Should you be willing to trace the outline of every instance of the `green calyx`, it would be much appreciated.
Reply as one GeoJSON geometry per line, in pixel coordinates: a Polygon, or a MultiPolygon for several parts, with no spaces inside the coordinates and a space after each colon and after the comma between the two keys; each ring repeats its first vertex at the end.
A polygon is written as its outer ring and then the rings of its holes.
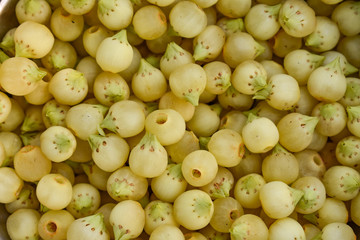
{"type": "Polygon", "coordinates": [[[171,176],[171,177],[180,181],[184,180],[184,179],[181,168],[182,166],[182,164],[180,163],[176,164],[168,164],[167,171],[169,172],[169,176],[171,176]]]}
{"type": "Polygon", "coordinates": [[[229,231],[230,231],[231,239],[236,240],[241,240],[246,239],[249,234],[249,231],[248,224],[243,223],[239,223],[234,226],[231,227],[229,231]]]}
{"type": "Polygon", "coordinates": [[[309,116],[303,115],[303,117],[300,122],[301,126],[305,128],[311,133],[313,133],[317,124],[319,121],[320,120],[316,117],[309,116]]]}
{"type": "Polygon", "coordinates": [[[122,200],[128,199],[128,195],[129,197],[133,192],[134,191],[133,188],[129,182],[125,179],[117,179],[112,183],[110,188],[111,192],[112,195],[117,197],[119,199],[124,199],[122,200]]]}
{"type": "Polygon", "coordinates": [[[193,57],[195,60],[196,61],[201,61],[205,60],[210,56],[209,52],[209,46],[203,44],[205,43],[201,42],[197,42],[194,47],[194,52],[193,57]]]}
{"type": "Polygon", "coordinates": [[[41,10],[42,6],[42,5],[41,1],[35,0],[25,0],[24,5],[25,9],[25,13],[29,15],[35,14],[39,12],[41,10]]]}
{"type": "Polygon", "coordinates": [[[93,134],[89,136],[88,140],[90,147],[93,150],[91,151],[96,151],[99,147],[105,140],[108,137],[104,136],[95,134],[93,134]]]}
{"type": "Polygon", "coordinates": [[[303,19],[303,17],[301,14],[297,14],[298,9],[295,8],[291,6],[287,6],[282,8],[282,15],[280,19],[279,17],[279,21],[280,21],[283,23],[284,27],[290,30],[292,30],[297,29],[303,19]]]}
{"type": "Polygon", "coordinates": [[[349,175],[346,175],[346,173],[342,179],[343,184],[344,192],[351,193],[358,190],[360,187],[360,179],[358,175],[355,175],[350,173],[349,175]]]}
{"type": "Polygon", "coordinates": [[[356,138],[352,137],[348,138],[346,138],[341,140],[337,145],[337,146],[339,153],[344,155],[347,157],[351,156],[358,150],[356,150],[358,147],[360,143],[360,140],[356,138]]]}
{"type": "Polygon", "coordinates": [[[76,9],[80,9],[87,5],[88,1],[89,0],[71,0],[69,1],[72,6],[76,9]]]}
{"type": "Polygon", "coordinates": [[[193,89],[188,89],[190,90],[184,93],[183,98],[187,101],[191,103],[192,105],[196,106],[200,105],[199,104],[200,93],[197,91],[189,91],[192,90],[193,89]]]}
{"type": "Polygon", "coordinates": [[[259,112],[260,110],[258,106],[256,106],[250,109],[251,110],[243,111],[243,113],[244,115],[248,117],[250,114],[257,116],[259,115],[259,112]]]}
{"type": "Polygon", "coordinates": [[[309,47],[317,48],[320,47],[323,41],[323,35],[322,37],[321,33],[314,32],[309,35],[305,37],[305,45],[309,47]]]}
{"type": "Polygon", "coordinates": [[[56,71],[59,71],[68,67],[66,59],[60,54],[58,53],[54,53],[50,55],[50,60],[49,60],[53,67],[56,71]]]}
{"type": "Polygon", "coordinates": [[[123,227],[114,225],[113,228],[115,240],[128,240],[132,238],[130,234],[129,233],[128,229],[124,229],[123,227]]]}
{"type": "Polygon", "coordinates": [[[311,189],[306,189],[304,192],[304,194],[299,201],[296,206],[298,208],[305,210],[311,208],[318,202],[317,199],[318,194],[314,190],[310,188],[311,189]]]}
{"type": "Polygon", "coordinates": [[[155,135],[147,131],[140,141],[138,145],[140,148],[140,150],[143,150],[152,152],[160,148],[164,148],[163,147],[160,143],[155,135]]]}
{"type": "Polygon", "coordinates": [[[116,83],[118,82],[113,81],[109,81],[106,85],[106,89],[104,94],[106,99],[110,102],[113,103],[115,103],[122,100],[125,100],[127,89],[124,89],[121,84],[116,83]]]}
{"type": "Polygon", "coordinates": [[[162,219],[166,217],[166,216],[171,209],[169,206],[169,203],[165,203],[165,202],[158,201],[150,206],[150,212],[149,214],[154,221],[158,219],[162,219]]]}
{"type": "Polygon", "coordinates": [[[107,115],[106,115],[104,119],[100,124],[98,128],[100,134],[104,136],[105,136],[105,134],[103,130],[104,128],[109,130],[115,133],[116,133],[116,125],[114,121],[112,116],[112,112],[110,110],[107,115]]]}
{"type": "Polygon", "coordinates": [[[37,66],[28,65],[28,68],[24,69],[25,71],[26,69],[26,77],[30,83],[35,83],[43,79],[47,74],[47,72],[38,68],[37,66]]]}
{"type": "Polygon", "coordinates": [[[278,4],[274,5],[270,6],[272,5],[270,5],[266,7],[266,10],[269,11],[270,15],[274,16],[277,19],[279,15],[280,7],[281,9],[282,4],[278,4]]]}
{"type": "Polygon", "coordinates": [[[115,8],[116,1],[112,0],[99,0],[98,3],[98,10],[101,15],[105,15],[110,12],[111,12],[111,10],[115,8]]]}
{"type": "Polygon", "coordinates": [[[31,117],[25,116],[27,117],[25,117],[20,129],[22,133],[30,132],[34,132],[44,130],[45,126],[44,126],[43,122],[36,119],[34,119],[31,117]]]}
{"type": "Polygon", "coordinates": [[[22,202],[24,202],[29,199],[31,199],[31,197],[32,191],[29,189],[23,189],[20,193],[18,197],[18,200],[22,202]]]}
{"type": "Polygon", "coordinates": [[[327,120],[331,119],[332,118],[336,115],[337,110],[334,104],[328,103],[329,104],[325,104],[320,107],[320,115],[327,120]]]}
{"type": "Polygon", "coordinates": [[[225,30],[228,32],[234,33],[237,32],[241,32],[245,30],[244,23],[243,19],[241,18],[238,18],[234,19],[227,19],[224,24],[225,30]]]}
{"type": "Polygon", "coordinates": [[[217,77],[216,75],[215,83],[216,81],[216,87],[218,87],[222,89],[223,90],[227,90],[231,85],[231,74],[226,74],[228,73],[222,74],[224,73],[219,73],[217,77]]]}
{"type": "Polygon", "coordinates": [[[259,91],[267,87],[267,79],[266,77],[262,75],[259,75],[254,78],[253,84],[255,91],[259,91]]]}
{"type": "Polygon", "coordinates": [[[156,71],[154,66],[148,62],[148,61],[143,58],[140,61],[139,69],[138,70],[137,74],[141,76],[150,75],[152,74],[152,72],[156,71]]]}
{"type": "Polygon", "coordinates": [[[253,174],[249,174],[242,179],[240,183],[242,188],[246,189],[247,192],[250,191],[248,192],[252,191],[258,187],[260,182],[259,176],[253,174]]]}
{"type": "Polygon", "coordinates": [[[79,90],[85,87],[86,84],[87,86],[87,81],[83,73],[79,71],[75,70],[71,71],[70,71],[68,75],[68,80],[71,86],[74,87],[75,90],[79,90]]]}
{"type": "Polygon", "coordinates": [[[117,33],[111,37],[113,38],[111,39],[119,41],[120,43],[129,44],[127,38],[127,33],[126,29],[123,29],[117,33]]]}
{"type": "Polygon", "coordinates": [[[325,59],[325,56],[315,54],[311,53],[310,54],[309,59],[313,68],[314,69],[320,66],[321,66],[321,65],[325,59]]]}
{"type": "Polygon", "coordinates": [[[274,147],[272,151],[272,154],[277,154],[281,153],[285,154],[289,154],[289,152],[283,147],[278,143],[274,146],[274,147]]]}
{"type": "Polygon", "coordinates": [[[90,104],[91,106],[92,107],[96,109],[100,113],[104,116],[105,116],[105,115],[109,109],[109,107],[107,106],[105,106],[101,104],[90,104]]]}
{"type": "Polygon", "coordinates": [[[167,46],[166,50],[163,56],[167,59],[175,59],[180,56],[184,55],[186,51],[184,49],[174,42],[170,42],[167,46]]]}
{"type": "Polygon", "coordinates": [[[239,94],[239,92],[233,87],[234,86],[230,84],[230,85],[227,89],[224,94],[228,97],[231,96],[235,96],[239,94]]]}
{"type": "Polygon", "coordinates": [[[255,47],[254,45],[255,51],[255,53],[254,58],[255,58],[262,54],[263,52],[264,54],[265,48],[265,47],[261,45],[261,44],[256,41],[255,42],[255,47]]]}
{"type": "Polygon", "coordinates": [[[79,197],[77,197],[75,198],[75,202],[73,204],[73,208],[77,211],[83,214],[84,214],[88,213],[91,208],[93,204],[93,202],[90,196],[83,195],[79,197]]]}
{"type": "Polygon", "coordinates": [[[200,217],[204,216],[208,216],[210,214],[212,205],[212,201],[207,199],[208,198],[198,198],[194,199],[194,210],[197,214],[200,217]]]}
{"type": "Polygon", "coordinates": [[[344,98],[347,99],[352,100],[357,99],[360,95],[360,81],[356,82],[357,81],[347,81],[347,85],[345,95],[344,93],[344,98]]]}
{"type": "Polygon", "coordinates": [[[250,123],[256,119],[260,118],[260,117],[250,112],[247,116],[247,124],[250,123]]]}
{"type": "Polygon", "coordinates": [[[265,79],[265,84],[262,88],[261,85],[264,83],[260,83],[259,86],[255,81],[255,84],[258,89],[253,96],[253,99],[266,100],[270,97],[271,94],[273,89],[272,88],[272,84],[266,84],[266,80],[265,79]]]}
{"type": "Polygon", "coordinates": [[[327,64],[323,66],[325,69],[329,71],[330,70],[336,74],[343,74],[343,72],[341,66],[341,60],[339,56],[334,59],[334,60],[327,64]]]}
{"type": "Polygon", "coordinates": [[[346,61],[343,70],[344,75],[346,76],[350,75],[359,71],[360,70],[346,61]]]}
{"type": "Polygon", "coordinates": [[[13,34],[6,34],[0,43],[0,48],[2,49],[9,54],[13,56],[15,55],[15,45],[14,38],[13,34]]]}
{"type": "Polygon", "coordinates": [[[293,206],[296,206],[300,200],[304,195],[304,192],[301,190],[290,187],[288,187],[288,188],[291,193],[291,197],[292,195],[293,203],[292,201],[293,206]]]}
{"type": "Polygon", "coordinates": [[[106,232],[107,234],[107,231],[104,220],[104,216],[102,213],[99,213],[92,215],[81,218],[81,220],[83,220],[85,225],[90,228],[93,229],[93,228],[98,232],[106,232]]]}
{"type": "Polygon", "coordinates": [[[349,121],[351,122],[356,121],[360,121],[360,106],[348,106],[346,109],[346,110],[348,117],[349,121]]]}
{"type": "Polygon", "coordinates": [[[62,125],[63,120],[64,122],[65,116],[66,113],[65,113],[64,109],[58,107],[56,103],[47,105],[46,109],[45,110],[45,116],[48,120],[52,126],[62,125]]]}
{"type": "Polygon", "coordinates": [[[5,54],[0,48],[0,63],[2,63],[6,60],[10,58],[7,54],[5,54]]]}
{"type": "Polygon", "coordinates": [[[229,180],[228,182],[227,179],[222,179],[220,182],[213,184],[212,189],[212,193],[209,195],[213,198],[222,198],[229,197],[230,195],[230,191],[232,187],[232,185],[229,180]]]}
{"type": "Polygon", "coordinates": [[[40,133],[41,132],[24,132],[26,133],[22,133],[19,135],[24,145],[24,146],[31,145],[31,144],[36,138],[40,133]]]}
{"type": "Polygon", "coordinates": [[[70,140],[67,135],[63,134],[57,134],[59,135],[55,135],[55,139],[54,141],[60,153],[61,152],[66,152],[70,149],[72,145],[70,140]]]}
{"type": "Polygon", "coordinates": [[[32,55],[31,50],[28,45],[25,44],[20,42],[15,42],[15,56],[18,57],[32,58],[33,57],[33,53],[32,55]]]}

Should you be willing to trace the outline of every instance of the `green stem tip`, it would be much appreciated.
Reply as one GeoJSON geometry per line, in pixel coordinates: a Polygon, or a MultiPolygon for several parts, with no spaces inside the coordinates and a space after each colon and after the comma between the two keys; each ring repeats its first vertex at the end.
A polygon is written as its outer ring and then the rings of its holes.
{"type": "Polygon", "coordinates": [[[348,106],[346,109],[347,114],[350,122],[359,120],[360,118],[360,106],[348,106]]]}

